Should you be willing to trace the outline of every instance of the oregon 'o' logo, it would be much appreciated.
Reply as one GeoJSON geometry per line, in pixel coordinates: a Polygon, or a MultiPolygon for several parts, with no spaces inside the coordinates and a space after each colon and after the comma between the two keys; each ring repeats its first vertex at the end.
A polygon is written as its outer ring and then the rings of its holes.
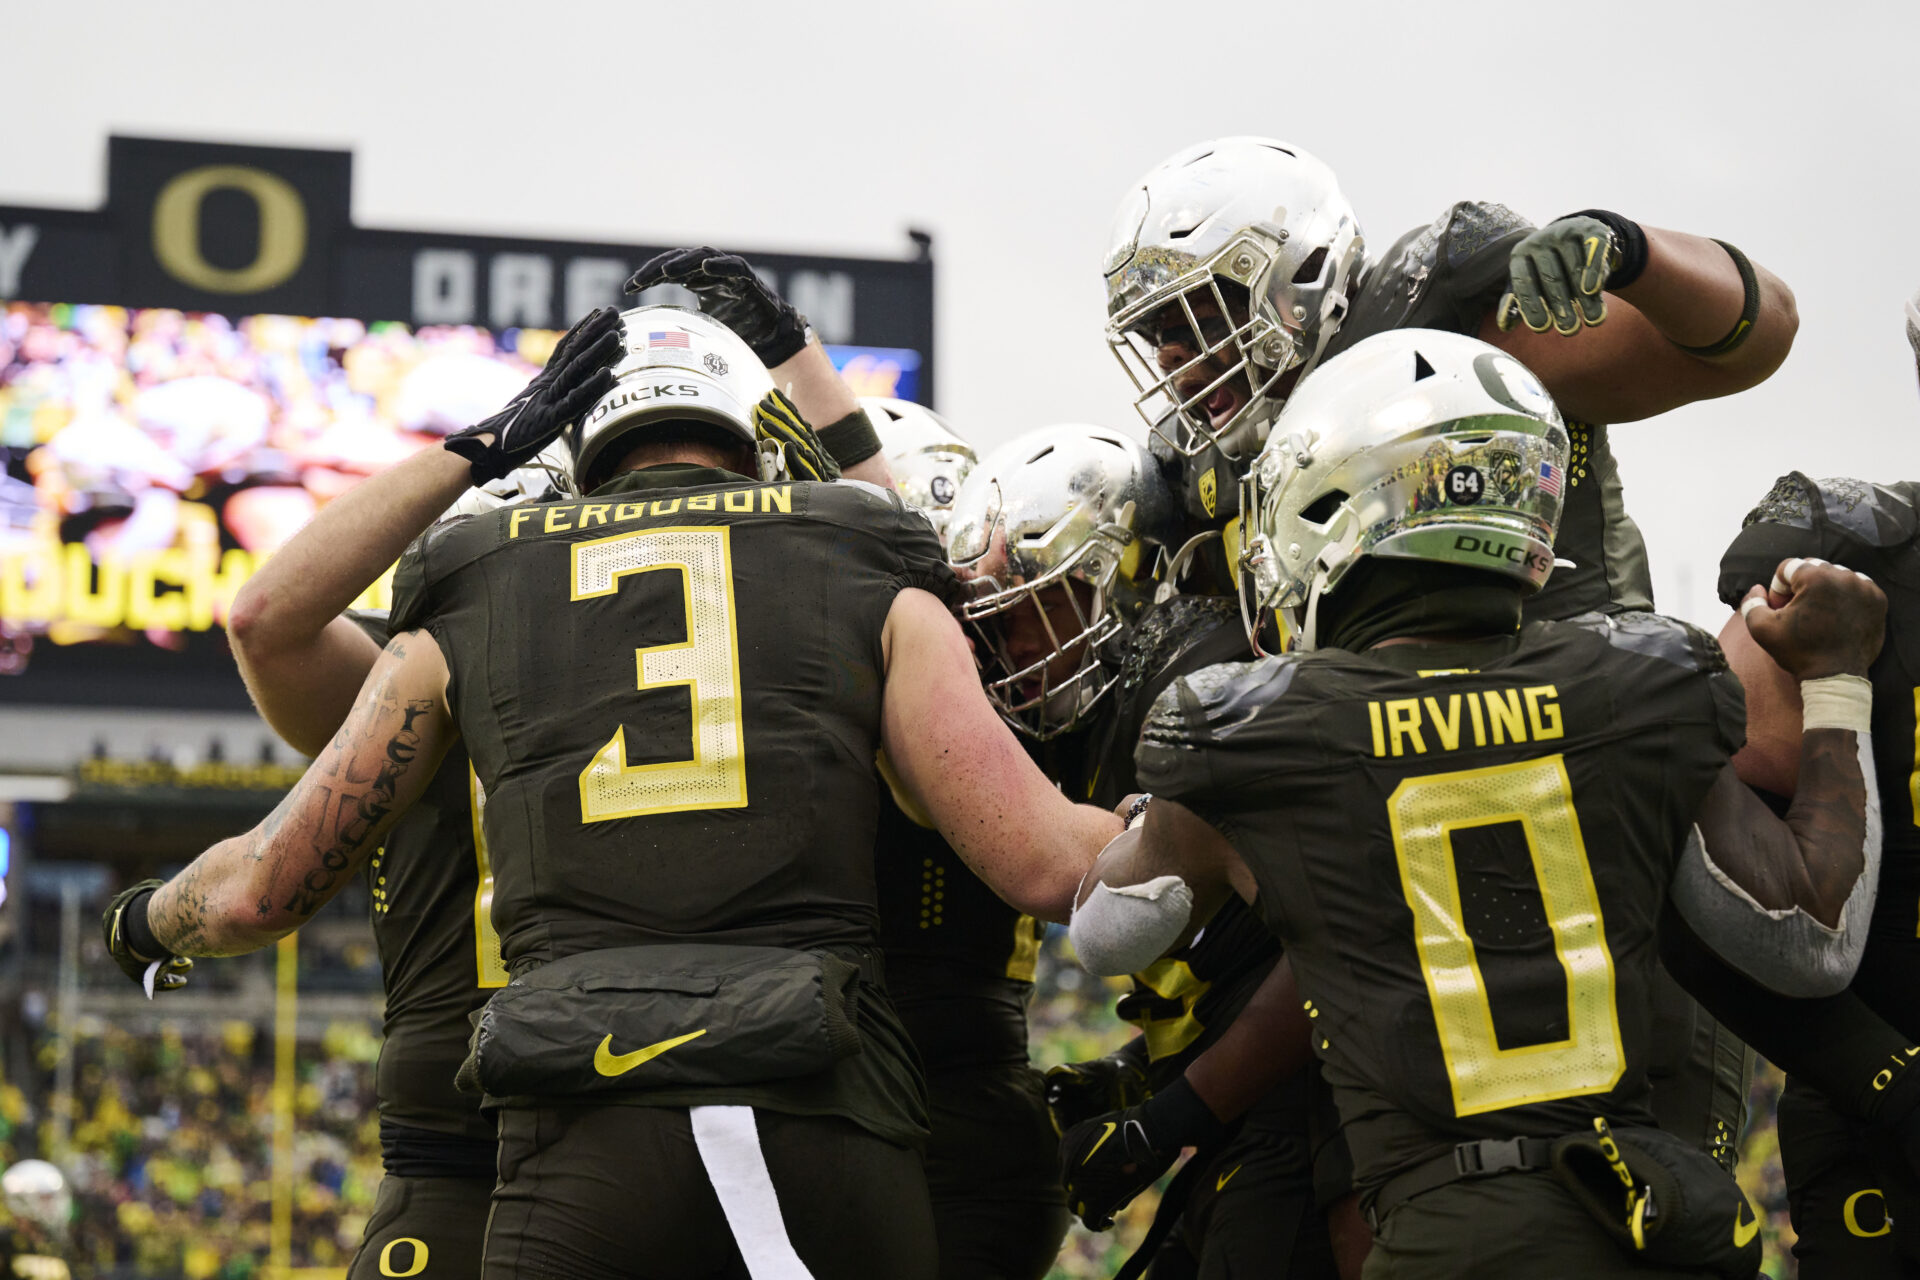
{"type": "Polygon", "coordinates": [[[385,1277],[405,1278],[419,1275],[427,1266],[429,1250],[425,1242],[417,1238],[401,1237],[388,1242],[382,1250],[379,1259],[380,1274],[385,1277]],[[412,1245],[411,1265],[405,1270],[393,1270],[392,1257],[395,1247],[402,1244],[412,1245]]]}
{"type": "Polygon", "coordinates": [[[213,293],[247,294],[267,291],[291,277],[304,260],[307,242],[307,216],[301,196],[287,180],[263,170],[246,166],[212,165],[187,170],[168,181],[155,200],[153,218],[153,249],[160,266],[180,282],[213,293]],[[242,268],[222,268],[207,261],[200,246],[201,209],[206,196],[214,190],[237,190],[254,199],[259,215],[259,243],[254,262],[242,268]]]}
{"type": "Polygon", "coordinates": [[[1843,1204],[1843,1222],[1848,1232],[1857,1238],[1873,1238],[1889,1234],[1891,1230],[1891,1220],[1886,1214],[1883,1194],[1880,1190],[1869,1188],[1851,1194],[1843,1204]],[[1880,1199],[1882,1204],[1880,1225],[1875,1229],[1869,1230],[1860,1222],[1857,1211],[1858,1202],[1869,1196],[1880,1199]]]}

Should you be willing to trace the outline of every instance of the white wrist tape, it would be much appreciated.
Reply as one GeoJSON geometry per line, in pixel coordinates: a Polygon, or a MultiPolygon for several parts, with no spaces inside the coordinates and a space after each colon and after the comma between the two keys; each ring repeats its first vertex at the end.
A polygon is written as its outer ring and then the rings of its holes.
{"type": "Polygon", "coordinates": [[[1870,732],[1872,708],[1872,685],[1866,678],[1843,674],[1801,682],[1800,689],[1803,707],[1802,721],[1803,732],[1818,729],[1840,729],[1860,733],[1870,732]]]}
{"type": "Polygon", "coordinates": [[[1116,887],[1096,883],[1086,902],[1072,913],[1069,934],[1082,967],[1099,976],[1123,976],[1145,969],[1169,950],[1188,926],[1194,899],[1189,886],[1179,876],[1164,875],[1139,884],[1116,887]]]}

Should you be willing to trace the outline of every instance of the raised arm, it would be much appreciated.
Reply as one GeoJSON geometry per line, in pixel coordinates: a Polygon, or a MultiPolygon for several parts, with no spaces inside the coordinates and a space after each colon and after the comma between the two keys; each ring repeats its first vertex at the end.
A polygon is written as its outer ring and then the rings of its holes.
{"type": "Polygon", "coordinates": [[[609,367],[620,351],[618,313],[606,308],[592,313],[559,341],[545,368],[498,414],[366,480],[326,506],[248,581],[236,598],[227,629],[241,673],[264,719],[294,748],[311,757],[324,748],[344,718],[381,650],[358,626],[339,616],[471,485],[502,477],[546,446],[613,384],[609,367]]]}
{"type": "Polygon", "coordinates": [[[987,702],[971,652],[957,622],[932,593],[908,588],[897,595],[884,630],[886,677],[883,712],[883,746],[895,774],[966,863],[1006,901],[1024,913],[1059,922],[1068,919],[1075,889],[1102,845],[1121,831],[1121,821],[1106,810],[1069,801],[1039,770],[987,702]]]}
{"type": "Polygon", "coordinates": [[[1674,904],[1687,923],[1720,957],[1780,994],[1803,997],[1833,994],[1850,983],[1863,949],[1877,886],[1880,845],[1879,807],[1870,741],[1871,688],[1865,677],[1883,639],[1886,598],[1865,576],[1814,560],[1789,560],[1780,565],[1771,594],[1758,588],[1741,607],[1753,639],[1799,683],[1804,710],[1797,787],[1787,817],[1778,818],[1743,785],[1731,764],[1709,792],[1696,819],[1695,836],[1681,857],[1671,889],[1674,904]]]}
{"type": "Polygon", "coordinates": [[[788,395],[804,419],[815,426],[823,444],[845,476],[892,490],[895,483],[874,430],[802,314],[763,281],[744,258],[706,245],[663,253],[643,264],[625,286],[630,294],[668,283],[695,293],[702,310],[735,332],[768,368],[776,387],[788,395]]]}
{"type": "Polygon", "coordinates": [[[168,883],[133,887],[115,899],[103,920],[110,954],[130,977],[142,981],[147,965],[177,957],[233,955],[259,948],[298,928],[339,891],[377,847],[396,818],[421,794],[456,735],[443,700],[448,671],[439,648],[424,631],[396,635],[379,657],[348,716],[329,745],[275,810],[250,832],[210,847],[168,883]]]}
{"type": "Polygon", "coordinates": [[[378,643],[342,614],[472,482],[468,462],[442,449],[428,448],[365,481],[332,502],[250,578],[237,597],[227,629],[241,674],[263,718],[288,744],[309,757],[318,755],[341,725],[381,651],[378,643]]]}
{"type": "Polygon", "coordinates": [[[1512,258],[1512,291],[1483,322],[1477,336],[1517,357],[1538,375],[1569,419],[1607,423],[1636,421],[1694,401],[1733,394],[1766,380],[1786,358],[1798,328],[1793,292],[1772,273],[1712,239],[1633,223],[1613,213],[1602,218],[1573,215],[1542,226],[1516,246],[1512,258]]]}

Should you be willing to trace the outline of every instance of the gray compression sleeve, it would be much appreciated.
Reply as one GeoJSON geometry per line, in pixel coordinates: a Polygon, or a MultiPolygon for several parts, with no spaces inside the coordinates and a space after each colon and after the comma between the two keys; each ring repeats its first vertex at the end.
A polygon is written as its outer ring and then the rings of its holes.
{"type": "Polygon", "coordinates": [[[1862,870],[1843,907],[1837,929],[1827,927],[1801,909],[1771,910],[1760,905],[1717,864],[1695,825],[1671,883],[1671,900],[1689,925],[1725,962],[1781,995],[1798,998],[1834,995],[1848,986],[1861,960],[1877,892],[1882,826],[1870,734],[1856,733],[1866,794],[1866,815],[1862,870]]]}

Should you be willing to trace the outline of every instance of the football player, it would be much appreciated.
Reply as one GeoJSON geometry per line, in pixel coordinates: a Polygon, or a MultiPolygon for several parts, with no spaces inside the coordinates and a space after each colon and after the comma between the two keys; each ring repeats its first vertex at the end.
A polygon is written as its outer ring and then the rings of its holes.
{"type": "Polygon", "coordinates": [[[439,526],[401,562],[391,641],[332,744],[266,823],[208,851],[163,888],[118,903],[112,931],[132,954],[169,957],[251,950],[300,925],[366,858],[460,734],[487,796],[486,827],[495,880],[493,916],[512,981],[487,1004],[462,1074],[500,1107],[500,1161],[483,1274],[933,1276],[936,1263],[917,1143],[925,1129],[917,1067],[887,1000],[877,949],[872,862],[876,749],[967,862],[1017,908],[1060,918],[1092,854],[1120,825],[1112,815],[1067,801],[1031,766],[986,702],[961,632],[940,599],[954,584],[929,525],[886,490],[840,482],[811,432],[777,395],[755,412],[713,323],[675,307],[645,307],[623,315],[619,382],[586,414],[573,466],[580,501],[519,506],[439,526]]]}
{"type": "Polygon", "coordinates": [[[1843,988],[1857,963],[1878,869],[1877,797],[1868,757],[1866,668],[1879,648],[1885,598],[1862,576],[1812,563],[1783,568],[1782,607],[1748,600],[1750,629],[1801,685],[1807,707],[1800,790],[1784,823],[1752,798],[1727,764],[1743,738],[1741,693],[1710,637],[1643,612],[1522,625],[1522,599],[1550,574],[1568,437],[1540,383],[1512,357],[1460,335],[1403,330],[1360,344],[1296,393],[1249,477],[1250,557],[1259,607],[1286,610],[1297,645],[1288,655],[1214,668],[1176,682],[1155,705],[1139,750],[1145,821],[1104,851],[1080,896],[1072,932],[1081,959],[1098,973],[1134,968],[1141,954],[1183,940],[1232,894],[1251,901],[1286,946],[1344,1122],[1375,1241],[1368,1276],[1751,1275],[1758,1262],[1757,1222],[1729,1176],[1696,1147],[1652,1126],[1647,1087],[1656,924],[1665,902],[1722,957],[1782,992],[1813,997],[1843,988]]]}
{"type": "MultiPolygon", "coordinates": [[[[1516,356],[1538,375],[1567,417],[1571,448],[1556,553],[1560,568],[1524,605],[1529,620],[1652,607],[1651,583],[1640,533],[1626,513],[1606,425],[1643,418],[1698,399],[1731,394],[1763,381],[1785,359],[1798,326],[1792,292],[1727,243],[1641,225],[1607,210],[1587,210],[1536,228],[1499,204],[1461,201],[1369,262],[1358,218],[1327,165],[1290,143],[1245,137],[1214,140],[1182,150],[1148,173],[1119,206],[1105,259],[1109,343],[1133,379],[1157,449],[1175,470],[1194,528],[1225,528],[1220,554],[1204,558],[1220,591],[1236,583],[1238,492],[1234,482],[1293,389],[1323,360],[1383,331],[1416,326],[1476,336],[1516,356]]],[[[1664,1055],[1653,1070],[1661,1120],[1732,1167],[1752,1056],[1662,974],[1655,986],[1664,1055]]],[[[1329,1195],[1340,1170],[1328,1169],[1329,1195]]]]}
{"type": "Polygon", "coordinates": [[[1218,528],[1237,514],[1236,480],[1294,387],[1322,361],[1386,329],[1419,327],[1473,335],[1511,353],[1536,373],[1568,419],[1572,450],[1557,557],[1566,563],[1527,605],[1529,618],[1567,618],[1594,608],[1649,608],[1651,593],[1641,536],[1625,514],[1606,424],[1639,420],[1695,400],[1731,394],[1763,381],[1786,357],[1798,325],[1792,292],[1725,242],[1640,225],[1608,210],[1586,210],[1536,228],[1501,205],[1463,201],[1368,261],[1358,219],[1328,166],[1289,142],[1245,137],[1212,140],[1181,150],[1148,173],[1118,207],[1105,260],[1109,343],[1133,379],[1158,449],[1178,460],[1192,518],[1218,528]]]}
{"type": "MultiPolygon", "coordinates": [[[[495,1125],[453,1082],[472,1030],[469,1018],[507,978],[488,911],[492,885],[480,819],[481,794],[462,749],[453,747],[416,802],[395,822],[369,861],[373,929],[383,968],[383,1041],[376,1074],[384,1177],[348,1275],[357,1280],[428,1264],[462,1274],[477,1274],[497,1159],[495,1125]]],[[[498,413],[337,498],[259,570],[237,596],[227,631],[248,690],[270,725],[297,751],[319,757],[344,720],[389,637],[384,616],[347,613],[348,608],[451,503],[479,511],[520,498],[551,496],[553,463],[567,456],[554,438],[613,386],[611,367],[621,350],[616,311],[591,314],[557,344],[544,369],[498,413]]],[[[162,989],[185,981],[184,968],[154,975],[162,989]]],[[[160,885],[149,880],[121,895],[137,895],[160,885]]],[[[148,966],[129,957],[136,977],[148,966]]]]}
{"type": "MultiPolygon", "coordinates": [[[[1043,923],[1012,908],[966,868],[924,812],[903,804],[892,787],[881,801],[875,862],[883,950],[887,958],[889,992],[926,1069],[930,1131],[925,1160],[943,1280],[1041,1280],[1056,1259],[1069,1219],[1054,1167],[1055,1138],[1044,1107],[1041,1079],[1029,1064],[1027,1015],[1043,923]]],[[[978,458],[940,415],[911,402],[864,396],[862,400],[903,501],[926,516],[944,543],[956,499],[978,458]]]]}
{"type": "MultiPolygon", "coordinates": [[[[1056,1257],[1069,1220],[1054,1169],[1054,1140],[1028,1054],[1026,1013],[1043,924],[1008,905],[966,867],[918,805],[900,803],[899,788],[891,785],[879,804],[875,866],[883,952],[887,958],[889,995],[926,1069],[930,1131],[925,1160],[942,1280],[1039,1280],[1056,1257]]],[[[926,516],[942,540],[958,491],[978,459],[941,416],[908,401],[867,396],[859,401],[878,453],[903,501],[926,516]]],[[[694,292],[703,309],[767,343],[807,326],[791,305],[761,282],[742,258],[697,248],[657,259],[634,278],[637,287],[671,283],[694,292]]],[[[863,448],[849,443],[859,424],[847,421],[819,433],[843,456],[863,448]]],[[[780,348],[768,345],[759,353],[774,358],[780,348]]]]}
{"type": "MultiPolygon", "coordinates": [[[[1008,721],[1034,741],[1037,759],[1069,794],[1110,806],[1134,789],[1133,745],[1154,697],[1176,676],[1248,654],[1235,603],[1224,597],[1176,594],[1181,572],[1173,496],[1146,449],[1118,432],[1065,425],[1028,433],[998,450],[981,465],[956,504],[952,554],[991,575],[962,612],[975,631],[991,698],[1008,721]]],[[[1328,1242],[1310,1192],[1303,1083],[1273,1091],[1237,1126],[1220,1125],[1182,1080],[1181,1069],[1225,1028],[1274,964],[1278,944],[1251,911],[1229,905],[1194,944],[1138,973],[1118,1012],[1144,1032],[1116,1054],[1049,1072],[1049,1103],[1064,1140],[1061,1170],[1070,1203],[1090,1229],[1110,1227],[1114,1211],[1164,1171],[1185,1141],[1202,1151],[1162,1200],[1160,1214],[1135,1262],[1165,1277],[1236,1267],[1265,1275],[1305,1277],[1330,1273],[1328,1242]],[[1084,1157],[1116,1110],[1150,1093],[1154,1113],[1180,1134],[1149,1167],[1120,1174],[1084,1157]]]]}
{"type": "MultiPolygon", "coordinates": [[[[1868,942],[1851,991],[1904,1037],[1875,1068],[1899,1067],[1920,1039],[1920,1003],[1913,980],[1920,965],[1913,904],[1920,899],[1920,849],[1913,791],[1916,733],[1914,688],[1920,687],[1920,487],[1912,483],[1873,484],[1849,479],[1812,480],[1797,471],[1781,478],[1751,514],[1721,561],[1720,595],[1735,607],[1756,587],[1779,589],[1772,568],[1789,557],[1842,565],[1871,575],[1887,592],[1889,613],[1888,640],[1868,674],[1873,686],[1875,763],[1886,811],[1880,889],[1868,942]]],[[[1779,1108],[1779,1138],[1797,1239],[1793,1249],[1805,1278],[1901,1276],[1920,1264],[1920,1237],[1900,1225],[1920,1215],[1920,1185],[1896,1134],[1849,1116],[1845,1098],[1834,1099],[1797,1074],[1790,1074],[1779,1108]]],[[[1750,723],[1747,745],[1736,759],[1742,778],[1781,804],[1797,795],[1801,764],[1792,747],[1801,730],[1802,710],[1798,687],[1747,632],[1744,619],[1736,613],[1722,633],[1723,644],[1748,693],[1750,723]]]]}

